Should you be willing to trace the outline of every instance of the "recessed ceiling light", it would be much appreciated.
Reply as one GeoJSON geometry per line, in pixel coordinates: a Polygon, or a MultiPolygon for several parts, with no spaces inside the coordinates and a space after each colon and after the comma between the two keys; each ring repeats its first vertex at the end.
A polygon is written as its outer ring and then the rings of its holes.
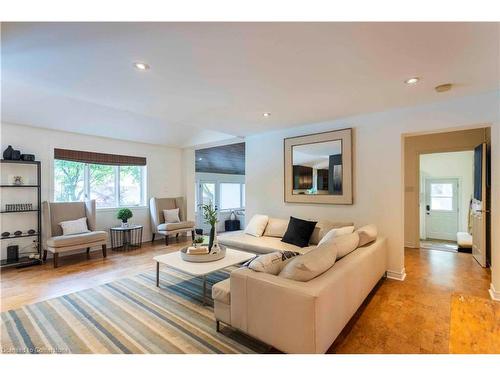
{"type": "Polygon", "coordinates": [[[447,84],[442,84],[435,87],[436,92],[440,93],[445,92],[451,90],[451,89],[453,85],[450,83],[445,83],[447,84]]]}
{"type": "Polygon", "coordinates": [[[150,68],[151,67],[147,64],[143,62],[136,62],[133,64],[135,68],[142,71],[149,70],[150,68]]]}
{"type": "Polygon", "coordinates": [[[418,77],[414,77],[410,78],[406,80],[405,79],[405,83],[409,85],[413,85],[417,83],[421,79],[418,77]]]}
{"type": "Polygon", "coordinates": [[[267,112],[263,113],[263,116],[266,117],[270,117],[271,115],[271,113],[267,112]]]}

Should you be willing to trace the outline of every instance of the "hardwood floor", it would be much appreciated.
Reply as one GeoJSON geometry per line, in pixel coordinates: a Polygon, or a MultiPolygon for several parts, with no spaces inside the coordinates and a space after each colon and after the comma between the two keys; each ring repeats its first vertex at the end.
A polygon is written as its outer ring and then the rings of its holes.
{"type": "Polygon", "coordinates": [[[155,264],[152,258],[156,255],[178,250],[182,247],[191,244],[191,237],[179,237],[178,241],[171,239],[169,246],[165,246],[163,238],[152,243],[144,243],[140,249],[130,250],[125,252],[108,250],[107,258],[103,258],[101,248],[91,252],[89,261],[84,250],[80,253],[59,258],[59,267],[54,269],[51,260],[40,266],[18,269],[3,269],[0,275],[1,283],[1,311],[18,308],[24,305],[60,296],[106,283],[114,280],[154,269],[155,264]]]}
{"type": "MultiPolygon", "coordinates": [[[[470,254],[456,253],[422,249],[405,249],[405,260],[407,279],[403,282],[387,279],[380,282],[329,350],[332,353],[500,353],[500,303],[491,301],[488,294],[491,273],[477,264],[470,254]]],[[[144,244],[142,248],[126,252],[109,251],[107,259],[103,259],[100,251],[93,252],[87,262],[85,252],[61,258],[59,268],[53,270],[51,262],[37,267],[4,270],[1,274],[1,311],[6,310],[92,287],[131,275],[154,269],[153,256],[176,250],[189,243],[190,239],[182,237],[179,242],[172,241],[171,245],[165,246],[162,239],[152,244],[144,244]]]]}

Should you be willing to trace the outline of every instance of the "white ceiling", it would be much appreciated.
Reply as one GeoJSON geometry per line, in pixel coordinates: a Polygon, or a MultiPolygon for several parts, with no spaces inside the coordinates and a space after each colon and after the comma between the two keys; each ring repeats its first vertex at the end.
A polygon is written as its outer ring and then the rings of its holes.
{"type": "Polygon", "coordinates": [[[493,90],[499,87],[499,24],[495,23],[2,23],[2,121],[151,143],[184,146],[221,141],[225,139],[357,114],[415,105],[493,90]],[[438,95],[432,87],[447,82],[455,83],[455,89],[438,95]],[[152,69],[145,72],[136,71],[132,66],[133,61],[146,61],[152,69]],[[423,77],[420,84],[410,87],[402,82],[413,75],[423,77]],[[272,117],[264,118],[262,112],[272,112],[272,117]]]}

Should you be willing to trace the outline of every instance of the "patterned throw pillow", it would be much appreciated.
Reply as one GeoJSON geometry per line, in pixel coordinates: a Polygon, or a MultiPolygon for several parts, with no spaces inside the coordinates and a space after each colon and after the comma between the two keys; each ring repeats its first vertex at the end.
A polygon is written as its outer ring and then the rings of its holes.
{"type": "Polygon", "coordinates": [[[243,265],[257,272],[262,272],[275,275],[278,275],[287,263],[296,256],[301,254],[297,252],[289,251],[281,251],[257,256],[243,265]]]}

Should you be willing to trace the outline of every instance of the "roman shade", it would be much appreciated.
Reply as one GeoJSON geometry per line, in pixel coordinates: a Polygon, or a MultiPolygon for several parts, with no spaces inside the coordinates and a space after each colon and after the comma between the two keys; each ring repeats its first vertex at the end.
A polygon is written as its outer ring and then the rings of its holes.
{"type": "Polygon", "coordinates": [[[117,165],[123,165],[132,166],[130,165],[142,166],[146,165],[146,157],[140,157],[121,155],[101,153],[82,151],[54,148],[54,157],[55,159],[94,164],[117,165]]]}

